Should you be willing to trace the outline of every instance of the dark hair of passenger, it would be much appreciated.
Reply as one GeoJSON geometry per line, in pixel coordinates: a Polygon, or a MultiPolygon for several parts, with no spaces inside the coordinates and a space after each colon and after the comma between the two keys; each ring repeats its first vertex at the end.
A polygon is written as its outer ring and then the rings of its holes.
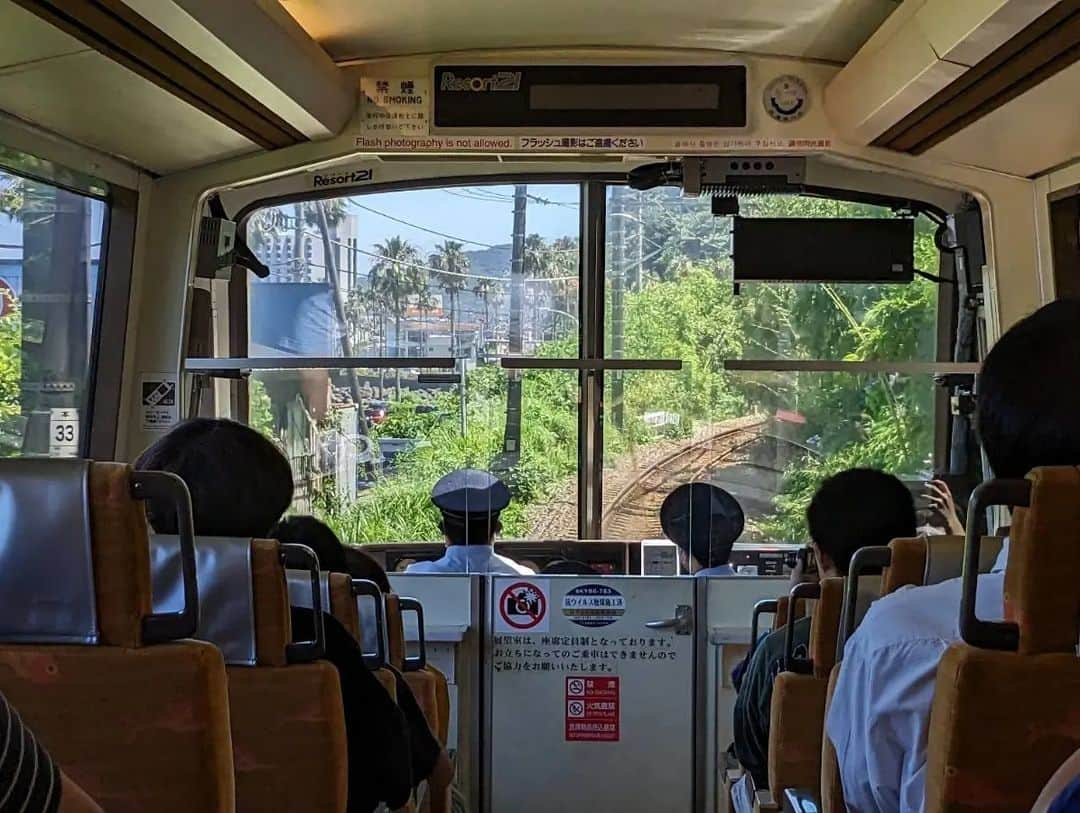
{"type": "Polygon", "coordinates": [[[498,511],[484,514],[473,514],[465,516],[447,513],[442,514],[441,528],[450,545],[492,545],[495,536],[501,529],[498,511]]]}
{"type": "Polygon", "coordinates": [[[355,579],[364,579],[374,582],[384,594],[393,592],[386,571],[374,557],[358,548],[346,547],[344,551],[348,574],[355,579]]]}
{"type": "Polygon", "coordinates": [[[1076,383],[1080,376],[1080,300],[1059,300],[1048,304],[1011,327],[992,347],[984,360],[978,380],[976,424],[978,434],[994,475],[1003,478],[1022,478],[1035,467],[1080,464],[1080,390],[1076,383]]]}
{"type": "Polygon", "coordinates": [[[578,560],[560,559],[552,562],[542,568],[541,573],[547,575],[598,575],[597,571],[587,563],[578,560]]]}
{"type": "Polygon", "coordinates": [[[322,572],[348,573],[344,547],[333,530],[317,518],[307,515],[290,516],[276,524],[269,534],[270,538],[286,543],[302,544],[311,548],[317,555],[322,572]]]}
{"type": "MultiPolygon", "coordinates": [[[[196,418],[182,422],[146,449],[133,464],[137,470],[167,471],[177,475],[186,483],[191,496],[195,531],[204,536],[264,537],[288,508],[293,497],[293,477],[289,461],[272,442],[250,427],[225,419],[196,418]]],[[[147,507],[148,520],[156,532],[171,534],[177,533],[176,516],[168,505],[149,500],[147,507]]]]}
{"type": "Polygon", "coordinates": [[[807,510],[807,518],[811,540],[828,556],[839,571],[846,575],[852,556],[859,548],[869,546],[884,546],[894,539],[915,536],[917,521],[913,497],[907,487],[895,476],[875,469],[857,468],[843,471],[825,480],[813,497],[807,510]]]}

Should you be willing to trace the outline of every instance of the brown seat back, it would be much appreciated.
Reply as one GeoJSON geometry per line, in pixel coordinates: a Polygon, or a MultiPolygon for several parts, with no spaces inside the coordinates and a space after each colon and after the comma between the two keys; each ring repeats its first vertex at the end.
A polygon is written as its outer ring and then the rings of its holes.
{"type": "MultiPolygon", "coordinates": [[[[938,667],[928,743],[926,803],[928,811],[1000,811],[1029,809],[1058,765],[1080,746],[1080,714],[1073,713],[1080,690],[1080,661],[1075,654],[1080,633],[1080,531],[1080,470],[1070,467],[1035,469],[1024,483],[992,482],[979,487],[973,499],[973,511],[987,504],[1029,505],[1014,511],[1007,568],[1004,578],[1005,623],[989,623],[972,618],[977,578],[966,568],[960,626],[965,641],[951,646],[938,667]]],[[[965,564],[977,565],[977,540],[968,538],[965,564]]]]}
{"type": "Polygon", "coordinates": [[[336,669],[326,660],[289,665],[288,651],[293,637],[287,584],[280,543],[274,540],[252,540],[251,545],[256,651],[256,666],[228,666],[229,689],[235,757],[237,812],[275,811],[344,811],[347,800],[347,748],[340,680],[336,669]]]}
{"type": "MultiPolygon", "coordinates": [[[[932,585],[961,576],[964,556],[965,538],[961,536],[949,535],[926,537],[926,558],[923,585],[932,585]]],[[[1003,538],[999,536],[983,537],[980,550],[979,573],[989,573],[1003,545],[1003,538]]]]}
{"type": "Polygon", "coordinates": [[[836,660],[836,649],[844,602],[844,578],[823,578],[818,586],[801,585],[792,592],[813,592],[817,597],[810,628],[808,661],[800,664],[788,652],[786,669],[775,678],[771,703],[768,760],[770,789],[774,799],[781,799],[786,788],[818,790],[821,773],[822,737],[828,676],[836,660]]]}
{"type": "MultiPolygon", "coordinates": [[[[108,811],[122,813],[141,811],[233,811],[234,787],[225,667],[220,652],[210,645],[192,641],[143,646],[151,605],[149,547],[143,504],[135,498],[144,475],[134,477],[130,467],[121,464],[34,460],[42,496],[50,492],[48,481],[81,476],[89,518],[89,544],[99,637],[96,645],[0,644],[0,688],[60,766],[108,811]]],[[[0,487],[13,488],[26,473],[25,461],[0,461],[0,487]]],[[[49,536],[47,520],[38,525],[45,535],[23,534],[11,544],[47,546],[59,541],[49,536]]],[[[38,511],[38,520],[50,510],[46,504],[38,511]]]]}
{"type": "MultiPolygon", "coordinates": [[[[830,738],[825,735],[823,726],[821,761],[821,808],[824,813],[846,813],[847,809],[845,805],[837,755],[830,738]]],[[[827,716],[839,675],[841,664],[836,663],[830,673],[826,693],[825,716],[827,716]]]]}
{"type": "Polygon", "coordinates": [[[927,542],[925,537],[893,539],[888,546],[891,552],[891,561],[882,574],[882,594],[889,594],[905,586],[921,586],[923,582],[927,558],[927,542]]]}

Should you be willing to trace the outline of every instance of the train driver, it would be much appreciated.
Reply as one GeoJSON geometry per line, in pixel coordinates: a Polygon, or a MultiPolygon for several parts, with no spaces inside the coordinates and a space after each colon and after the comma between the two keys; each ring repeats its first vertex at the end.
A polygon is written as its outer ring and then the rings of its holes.
{"type": "Polygon", "coordinates": [[[405,571],[409,573],[470,573],[516,575],[532,575],[532,570],[494,552],[493,545],[495,536],[501,529],[499,517],[511,500],[510,492],[505,484],[488,472],[474,469],[461,469],[445,475],[434,486],[431,499],[441,514],[441,525],[446,543],[446,553],[439,560],[413,563],[405,571]]]}
{"type": "Polygon", "coordinates": [[[706,482],[691,482],[677,487],[665,498],[660,511],[661,526],[667,538],[678,546],[682,569],[701,577],[720,576],[734,576],[735,572],[729,563],[732,547],[744,529],[744,513],[735,498],[725,490],[706,482]]]}

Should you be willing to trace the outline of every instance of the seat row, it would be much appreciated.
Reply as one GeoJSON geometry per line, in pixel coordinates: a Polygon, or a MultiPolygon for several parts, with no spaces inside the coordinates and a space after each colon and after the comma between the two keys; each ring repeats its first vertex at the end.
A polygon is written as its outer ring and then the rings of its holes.
{"type": "MultiPolygon", "coordinates": [[[[800,584],[776,601],[759,602],[753,617],[754,642],[760,614],[774,612],[774,629],[787,629],[784,667],[773,682],[768,759],[769,788],[754,788],[754,809],[841,813],[846,810],[837,759],[824,725],[842,664],[843,648],[872,600],[905,587],[937,584],[963,575],[963,596],[958,623],[963,641],[947,650],[938,667],[927,754],[926,811],[1028,810],[1058,765],[1080,746],[1080,724],[1060,718],[1080,693],[1080,659],[1076,658],[1080,589],[1074,577],[1080,563],[1080,470],[1067,467],[1034,470],[1026,481],[993,481],[981,487],[973,515],[996,503],[1014,508],[1005,578],[1006,623],[977,619],[974,614],[977,574],[989,572],[1002,548],[1003,537],[937,536],[893,540],[888,547],[861,548],[853,557],[847,579],[826,577],[818,584],[800,584]],[[809,658],[795,658],[790,631],[804,611],[811,615],[809,658]]],[[[727,797],[743,772],[736,764],[726,774],[727,797]]]]}
{"type": "MultiPolygon", "coordinates": [[[[433,729],[445,745],[450,710],[446,679],[427,664],[422,644],[418,655],[406,658],[403,615],[414,611],[423,630],[422,608],[414,600],[381,593],[374,583],[322,571],[311,549],[262,539],[244,540],[193,537],[190,500],[183,482],[172,474],[134,471],[124,464],[27,459],[0,461],[0,688],[66,772],[108,811],[345,811],[348,793],[347,744],[339,671],[321,658],[325,640],[318,622],[312,640],[293,640],[290,605],[329,611],[359,641],[368,640],[364,660],[393,697],[397,686],[389,665],[400,670],[433,729]],[[149,536],[142,502],[148,499],[170,501],[179,518],[179,537],[149,536]]],[[[423,807],[436,813],[449,808],[449,788],[430,788],[423,807]]]]}

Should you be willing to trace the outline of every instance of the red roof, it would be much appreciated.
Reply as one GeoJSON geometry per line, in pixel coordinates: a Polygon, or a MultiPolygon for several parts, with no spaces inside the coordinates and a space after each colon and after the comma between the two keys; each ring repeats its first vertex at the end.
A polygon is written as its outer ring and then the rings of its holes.
{"type": "Polygon", "coordinates": [[[800,413],[788,410],[778,409],[775,414],[775,419],[779,421],[796,424],[803,425],[807,424],[807,419],[800,413]]]}

